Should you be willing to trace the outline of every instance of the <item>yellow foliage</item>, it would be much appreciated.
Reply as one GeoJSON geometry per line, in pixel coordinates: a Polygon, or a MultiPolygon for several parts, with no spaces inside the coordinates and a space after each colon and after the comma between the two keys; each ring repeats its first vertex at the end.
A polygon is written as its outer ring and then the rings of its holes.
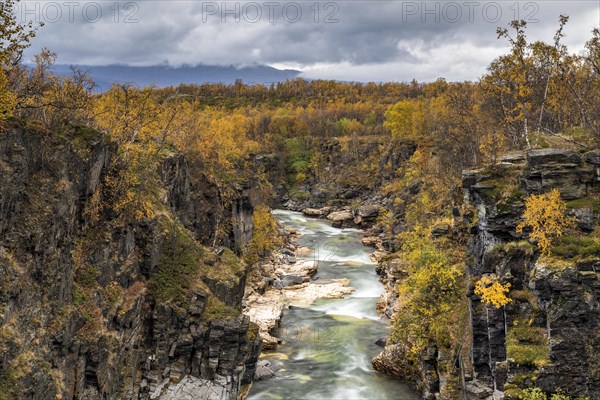
{"type": "Polygon", "coordinates": [[[507,149],[508,145],[506,137],[503,135],[495,132],[485,134],[481,139],[479,147],[480,152],[487,160],[492,165],[496,164],[498,157],[501,153],[507,149]]]}
{"type": "Polygon", "coordinates": [[[407,277],[398,285],[400,308],[394,317],[392,339],[396,343],[402,343],[410,347],[410,357],[417,357],[432,341],[440,347],[450,347],[460,340],[462,326],[456,321],[461,321],[465,315],[463,290],[464,266],[462,262],[463,254],[445,246],[443,241],[434,242],[431,236],[431,229],[417,224],[414,228],[398,235],[402,244],[399,259],[406,264],[407,277]]]}
{"type": "Polygon", "coordinates": [[[564,235],[567,230],[575,226],[573,218],[566,216],[566,205],[560,198],[560,192],[554,187],[550,192],[538,195],[533,194],[527,198],[522,221],[517,225],[517,232],[521,234],[526,227],[531,227],[530,238],[537,242],[538,246],[544,255],[550,254],[551,246],[556,239],[564,235]]]}
{"type": "Polygon", "coordinates": [[[121,143],[126,142],[146,141],[153,136],[157,136],[160,132],[160,119],[161,115],[159,107],[153,96],[153,88],[146,88],[139,90],[130,85],[115,85],[101,96],[97,97],[94,105],[95,117],[95,122],[98,128],[108,132],[113,140],[121,143]]]}
{"type": "Polygon", "coordinates": [[[509,283],[503,284],[499,282],[499,277],[493,274],[492,275],[484,276],[476,282],[474,293],[481,296],[482,301],[487,304],[492,305],[497,308],[503,307],[513,301],[505,295],[510,291],[511,284],[509,283]]]}
{"type": "Polygon", "coordinates": [[[269,207],[264,204],[260,204],[254,209],[253,216],[253,236],[245,255],[246,260],[250,263],[257,262],[260,256],[268,252],[273,250],[278,246],[282,244],[282,239],[278,231],[276,221],[272,215],[269,207]]]}
{"type": "Polygon", "coordinates": [[[423,106],[420,101],[407,99],[399,102],[389,108],[385,115],[386,119],[384,126],[391,131],[393,137],[405,140],[416,141],[420,139],[424,133],[424,117],[423,106]]]}
{"type": "Polygon", "coordinates": [[[158,179],[156,172],[156,159],[152,157],[156,148],[150,144],[143,146],[132,143],[124,146],[127,162],[122,169],[114,170],[105,179],[106,192],[112,195],[112,209],[120,215],[129,217],[136,221],[153,218],[157,215],[158,197],[156,190],[156,183],[158,179]]]}
{"type": "Polygon", "coordinates": [[[13,92],[9,89],[8,82],[4,69],[0,68],[0,121],[7,118],[11,116],[16,104],[16,98],[13,92]]]}
{"type": "Polygon", "coordinates": [[[248,138],[251,127],[252,119],[241,110],[230,112],[205,107],[202,111],[195,109],[194,104],[184,103],[179,106],[180,111],[177,117],[177,129],[171,140],[177,148],[192,159],[200,160],[203,164],[203,173],[223,190],[244,177],[240,172],[250,155],[258,151],[258,143],[248,138]]]}
{"type": "Polygon", "coordinates": [[[3,0],[0,4],[0,38],[0,121],[11,116],[16,106],[16,96],[9,85],[8,74],[17,65],[23,54],[23,51],[30,46],[30,41],[35,36],[36,30],[32,21],[24,24],[19,21],[18,14],[18,0],[3,0]]]}

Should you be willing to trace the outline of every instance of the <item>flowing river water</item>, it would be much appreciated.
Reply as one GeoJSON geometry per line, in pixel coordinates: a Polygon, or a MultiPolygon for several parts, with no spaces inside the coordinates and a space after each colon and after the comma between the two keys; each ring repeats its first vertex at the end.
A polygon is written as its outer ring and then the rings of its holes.
{"type": "Polygon", "coordinates": [[[381,318],[376,311],[377,300],[384,290],[375,271],[375,264],[369,259],[370,249],[361,244],[359,230],[333,228],[328,221],[306,217],[300,213],[275,209],[273,214],[284,226],[295,229],[302,235],[297,238],[297,244],[308,249],[299,258],[318,260],[319,266],[314,283],[326,282],[331,279],[347,278],[357,291],[343,299],[320,300],[312,304],[292,303],[290,309],[285,311],[281,325],[280,337],[284,338],[284,343],[276,352],[264,352],[261,358],[269,361],[277,376],[273,378],[255,382],[248,398],[252,400],[265,399],[370,399],[415,400],[419,398],[413,390],[398,379],[373,371],[370,360],[383,349],[374,343],[389,333],[389,323],[381,318]]]}

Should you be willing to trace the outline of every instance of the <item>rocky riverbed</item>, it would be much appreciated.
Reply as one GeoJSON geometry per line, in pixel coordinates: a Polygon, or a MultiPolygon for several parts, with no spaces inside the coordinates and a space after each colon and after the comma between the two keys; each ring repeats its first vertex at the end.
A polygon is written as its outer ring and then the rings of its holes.
{"type": "Polygon", "coordinates": [[[285,248],[262,266],[262,273],[269,269],[272,275],[259,279],[252,277],[246,304],[245,312],[268,336],[264,335],[265,350],[257,364],[254,383],[249,395],[249,399],[270,398],[364,398],[413,400],[418,396],[400,380],[373,371],[371,361],[381,349],[389,330],[389,323],[378,314],[376,305],[384,290],[378,279],[374,262],[370,258],[371,249],[361,244],[361,231],[351,228],[341,229],[333,227],[329,220],[311,218],[297,212],[275,210],[274,215],[289,228],[290,239],[285,248]],[[265,280],[269,281],[264,288],[256,284],[265,280]]]}
{"type": "Polygon", "coordinates": [[[298,231],[292,229],[281,231],[287,238],[285,247],[273,254],[269,259],[260,262],[256,271],[250,276],[249,283],[246,288],[244,314],[250,317],[251,321],[258,325],[264,349],[275,349],[282,341],[273,333],[278,329],[284,309],[291,305],[306,305],[314,303],[317,299],[338,299],[350,294],[356,289],[349,287],[350,280],[344,278],[321,281],[312,280],[318,269],[318,261],[312,249],[295,245],[295,238],[299,235],[298,231]]]}

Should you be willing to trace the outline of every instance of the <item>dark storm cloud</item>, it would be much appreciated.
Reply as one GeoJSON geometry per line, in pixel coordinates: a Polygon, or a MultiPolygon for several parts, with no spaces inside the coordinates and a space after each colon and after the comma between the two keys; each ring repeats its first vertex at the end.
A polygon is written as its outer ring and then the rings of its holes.
{"type": "Polygon", "coordinates": [[[451,79],[476,79],[484,70],[489,61],[501,52],[507,43],[496,40],[496,26],[505,26],[516,17],[529,19],[529,37],[550,40],[560,13],[572,16],[566,30],[566,42],[574,49],[580,49],[594,26],[600,25],[599,5],[596,1],[567,1],[521,2],[516,8],[514,2],[469,2],[349,1],[327,2],[286,1],[272,2],[240,2],[164,1],[148,0],[129,3],[121,2],[117,8],[113,2],[80,2],[74,9],[72,20],[62,1],[26,2],[28,18],[36,17],[48,22],[34,43],[32,53],[45,46],[58,52],[60,62],[78,64],[180,65],[184,64],[243,65],[255,63],[304,69],[309,77],[364,80],[433,79],[444,75],[451,79]],[[62,17],[52,24],[49,4],[54,3],[62,9],[62,17]],[[102,5],[102,17],[93,23],[96,10],[98,4],[102,5]]]}

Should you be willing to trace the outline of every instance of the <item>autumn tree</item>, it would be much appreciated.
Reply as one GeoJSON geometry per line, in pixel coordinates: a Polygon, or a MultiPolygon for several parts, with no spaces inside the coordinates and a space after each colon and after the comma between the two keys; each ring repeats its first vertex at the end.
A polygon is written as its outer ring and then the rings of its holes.
{"type": "Polygon", "coordinates": [[[435,96],[427,99],[424,109],[427,130],[432,150],[440,159],[440,163],[445,166],[448,175],[459,176],[463,170],[481,162],[482,150],[481,144],[484,136],[490,131],[490,127],[482,114],[476,86],[470,83],[443,83],[439,81],[424,87],[425,94],[435,89],[435,96]]]}
{"type": "Polygon", "coordinates": [[[534,82],[534,88],[543,88],[543,93],[539,94],[540,101],[539,110],[539,115],[537,119],[536,131],[541,133],[545,109],[550,92],[551,86],[554,82],[559,64],[566,54],[566,46],[560,43],[564,35],[563,31],[569,17],[565,15],[561,15],[559,19],[559,26],[554,36],[554,41],[553,45],[549,45],[543,42],[539,41],[532,45],[532,56],[536,64],[535,70],[540,72],[537,82],[534,82]]]}
{"type": "Polygon", "coordinates": [[[31,39],[35,37],[38,26],[31,22],[25,24],[19,23],[16,17],[16,7],[20,0],[4,0],[0,5],[0,63],[5,66],[12,66],[17,65],[21,61],[24,50],[29,47],[31,39]]]}
{"type": "Polygon", "coordinates": [[[107,192],[111,193],[113,208],[121,215],[132,215],[137,220],[155,217],[159,202],[157,190],[158,168],[161,158],[161,152],[167,144],[164,140],[165,132],[170,120],[170,108],[162,106],[158,94],[154,88],[137,89],[132,85],[124,84],[114,86],[104,94],[94,99],[94,123],[96,127],[107,134],[114,142],[119,143],[118,150],[119,162],[113,166],[113,171],[106,180],[107,192]]]}
{"type": "Polygon", "coordinates": [[[392,133],[392,137],[402,140],[415,142],[421,140],[424,134],[424,119],[422,102],[418,100],[411,100],[407,99],[399,102],[390,107],[386,113],[386,119],[384,126],[392,133]]]}
{"type": "Polygon", "coordinates": [[[588,41],[586,43],[585,47],[587,52],[586,57],[587,60],[593,68],[594,73],[596,76],[600,76],[600,29],[595,27],[592,31],[592,38],[588,41]]]}
{"type": "Polygon", "coordinates": [[[600,107],[597,99],[600,94],[600,84],[598,76],[598,31],[594,30],[583,55],[569,53],[562,41],[568,16],[560,15],[557,28],[551,43],[540,41],[529,43],[525,35],[526,25],[525,21],[514,21],[510,24],[514,34],[503,28],[498,28],[498,37],[506,39],[511,47],[510,52],[499,57],[491,63],[488,74],[482,78],[480,84],[484,97],[482,108],[485,112],[484,117],[490,116],[505,128],[512,147],[537,147],[541,135],[553,135],[563,140],[586,146],[589,137],[600,138],[600,107]],[[564,134],[574,128],[581,129],[587,134],[583,139],[574,140],[564,134]],[[531,144],[530,137],[535,138],[531,144]]]}
{"type": "Polygon", "coordinates": [[[83,125],[91,124],[92,104],[92,92],[96,85],[84,71],[72,68],[70,76],[59,76],[50,70],[59,56],[55,53],[45,48],[34,57],[34,66],[14,66],[11,76],[13,90],[16,96],[15,113],[43,122],[46,127],[51,130],[67,124],[79,123],[83,125]]]}
{"type": "Polygon", "coordinates": [[[245,259],[250,263],[255,263],[260,257],[273,250],[278,246],[282,244],[282,239],[277,228],[277,223],[274,217],[272,216],[270,208],[264,204],[259,204],[254,210],[252,219],[253,223],[253,233],[251,241],[245,251],[245,259]]]}
{"type": "Polygon", "coordinates": [[[505,295],[510,291],[511,283],[501,283],[499,277],[493,273],[489,275],[483,276],[476,282],[474,292],[481,297],[482,302],[493,306],[497,308],[503,307],[513,301],[505,295]]]}
{"type": "Polygon", "coordinates": [[[14,109],[16,105],[16,98],[14,94],[10,89],[8,80],[4,71],[0,68],[0,121],[7,118],[11,116],[14,109]]]}
{"type": "Polygon", "coordinates": [[[566,215],[566,205],[561,199],[559,189],[553,188],[550,192],[538,195],[533,193],[526,199],[525,208],[523,219],[517,226],[517,232],[522,233],[527,228],[532,229],[528,236],[536,242],[543,254],[549,254],[552,246],[556,239],[564,235],[567,230],[574,227],[574,219],[566,215]]]}
{"type": "Polygon", "coordinates": [[[114,85],[104,94],[96,99],[95,110],[95,122],[98,127],[108,132],[113,140],[124,145],[139,142],[146,142],[159,130],[158,104],[155,97],[154,87],[139,89],[130,84],[114,85]]]}
{"type": "Polygon", "coordinates": [[[530,50],[525,34],[526,22],[522,20],[514,20],[510,25],[515,31],[513,36],[504,28],[497,28],[498,38],[506,38],[511,46],[510,52],[493,61],[489,68],[490,73],[482,79],[482,87],[496,98],[498,110],[502,113],[502,120],[509,131],[514,144],[518,145],[522,141],[530,148],[529,135],[532,105],[531,101],[532,89],[528,82],[532,59],[528,56],[530,50]]]}
{"type": "Polygon", "coordinates": [[[10,76],[12,69],[18,65],[22,58],[23,52],[30,44],[31,39],[35,36],[37,27],[31,22],[25,24],[19,23],[16,17],[16,6],[19,0],[3,0],[0,4],[0,120],[1,120],[11,115],[16,105],[16,97],[10,86],[10,76]]]}
{"type": "Polygon", "coordinates": [[[464,269],[461,261],[463,254],[455,251],[446,243],[435,243],[431,236],[431,229],[418,225],[399,235],[401,256],[399,260],[404,266],[407,276],[398,285],[400,311],[394,316],[393,325],[392,340],[410,348],[409,358],[415,359],[429,346],[433,344],[439,348],[451,348],[460,342],[463,328],[460,322],[464,320],[465,315],[463,288],[464,269]]]}

